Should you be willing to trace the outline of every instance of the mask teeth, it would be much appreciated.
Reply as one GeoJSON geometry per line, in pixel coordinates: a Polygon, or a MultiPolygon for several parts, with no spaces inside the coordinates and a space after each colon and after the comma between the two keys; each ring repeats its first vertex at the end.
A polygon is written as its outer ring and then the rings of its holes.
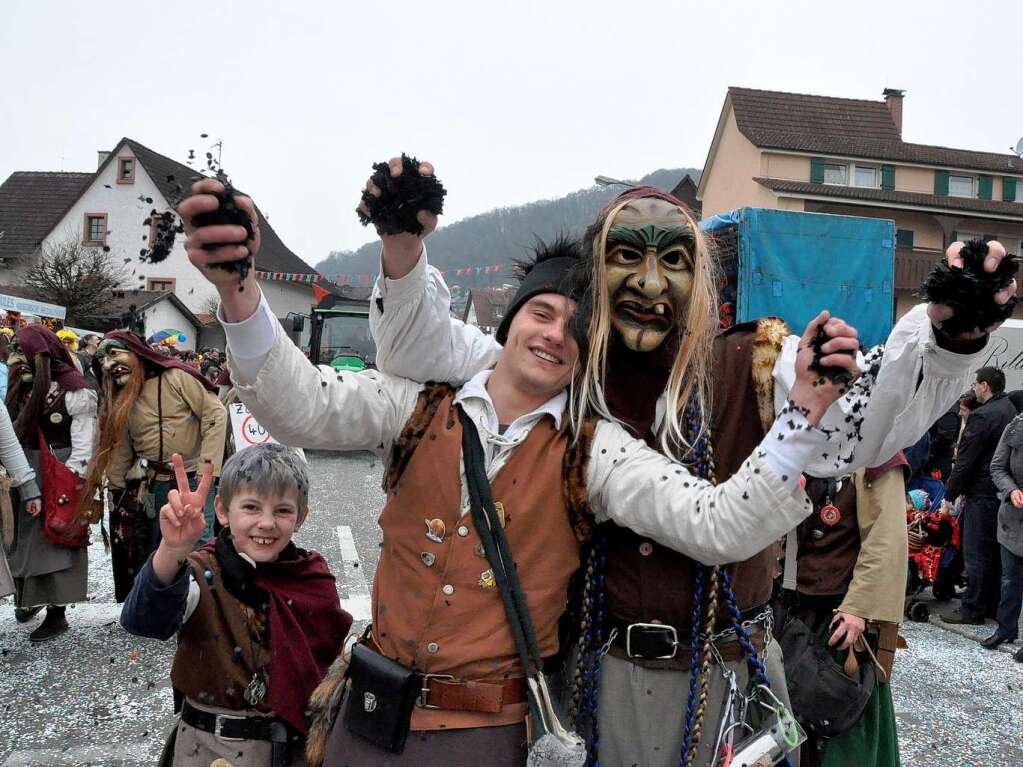
{"type": "Polygon", "coordinates": [[[658,315],[665,315],[665,306],[662,304],[657,304],[654,308],[654,313],[658,315]]]}

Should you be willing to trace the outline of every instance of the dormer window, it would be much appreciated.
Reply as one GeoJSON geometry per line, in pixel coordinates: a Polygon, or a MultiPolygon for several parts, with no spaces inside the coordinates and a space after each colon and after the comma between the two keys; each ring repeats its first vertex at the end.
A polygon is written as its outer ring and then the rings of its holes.
{"type": "Polygon", "coordinates": [[[135,159],[131,157],[119,157],[117,161],[117,183],[122,184],[133,184],[135,176],[135,159]]]}
{"type": "Polygon", "coordinates": [[[843,164],[834,164],[826,163],[824,166],[824,176],[823,183],[827,185],[839,185],[844,186],[848,184],[848,166],[843,164]]]}
{"type": "Polygon", "coordinates": [[[965,176],[949,175],[949,183],[948,192],[949,196],[972,198],[977,197],[976,184],[976,178],[972,176],[965,176]]]}
{"type": "Polygon", "coordinates": [[[870,166],[854,165],[854,184],[857,187],[870,188],[880,188],[879,168],[870,166]]]}

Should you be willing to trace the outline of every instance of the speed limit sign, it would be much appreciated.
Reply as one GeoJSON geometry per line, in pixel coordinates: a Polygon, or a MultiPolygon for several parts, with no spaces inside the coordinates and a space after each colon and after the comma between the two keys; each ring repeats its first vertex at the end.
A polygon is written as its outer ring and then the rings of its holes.
{"type": "Polygon", "coordinates": [[[235,443],[235,449],[239,451],[247,446],[277,442],[270,434],[268,430],[259,423],[242,402],[233,402],[229,407],[235,443]]]}

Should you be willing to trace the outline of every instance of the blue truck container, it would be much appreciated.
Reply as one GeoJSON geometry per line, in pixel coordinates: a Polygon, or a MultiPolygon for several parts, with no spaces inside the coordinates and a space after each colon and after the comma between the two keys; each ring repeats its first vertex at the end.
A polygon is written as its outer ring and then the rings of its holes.
{"type": "Polygon", "coordinates": [[[726,315],[731,308],[738,323],[766,316],[778,316],[785,320],[793,332],[799,333],[823,308],[842,318],[858,329],[862,343],[868,347],[885,341],[894,322],[894,272],[895,228],[892,220],[753,208],[742,208],[704,219],[699,226],[715,240],[725,278],[720,294],[726,315]]]}

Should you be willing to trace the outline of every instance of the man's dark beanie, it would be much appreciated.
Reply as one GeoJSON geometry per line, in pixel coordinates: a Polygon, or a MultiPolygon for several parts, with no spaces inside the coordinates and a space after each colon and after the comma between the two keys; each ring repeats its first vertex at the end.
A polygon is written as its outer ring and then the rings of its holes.
{"type": "Polygon", "coordinates": [[[506,341],[509,328],[515,315],[531,298],[544,293],[556,293],[578,301],[584,291],[579,277],[580,251],[578,243],[560,236],[553,243],[547,244],[540,241],[535,249],[534,258],[526,262],[519,262],[520,275],[520,286],[511,301],[494,337],[503,345],[506,341]]]}

